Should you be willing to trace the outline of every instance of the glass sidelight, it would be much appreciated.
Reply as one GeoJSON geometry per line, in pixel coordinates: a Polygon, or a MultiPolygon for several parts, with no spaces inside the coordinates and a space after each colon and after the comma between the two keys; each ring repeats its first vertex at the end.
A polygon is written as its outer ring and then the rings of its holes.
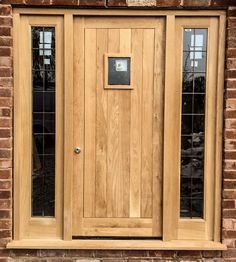
{"type": "Polygon", "coordinates": [[[32,128],[33,132],[32,141],[32,190],[32,216],[41,216],[46,217],[55,215],[55,28],[51,27],[32,27],[32,94],[33,98],[32,113],[32,128]]]}
{"type": "Polygon", "coordinates": [[[181,152],[181,217],[187,217],[191,218],[198,217],[203,217],[204,167],[204,145],[205,123],[205,104],[206,82],[206,68],[207,46],[207,39],[208,29],[184,29],[183,50],[182,101],[182,119],[181,152]]]}

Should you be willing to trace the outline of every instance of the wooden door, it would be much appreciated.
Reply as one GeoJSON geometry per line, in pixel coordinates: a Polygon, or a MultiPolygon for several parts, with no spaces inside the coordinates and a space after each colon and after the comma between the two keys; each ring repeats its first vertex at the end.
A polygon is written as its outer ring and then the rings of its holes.
{"type": "Polygon", "coordinates": [[[74,154],[72,204],[73,236],[152,237],[160,237],[162,233],[161,209],[162,201],[162,163],[163,97],[164,62],[164,18],[138,18],[80,17],[75,17],[74,22],[74,100],[73,131],[74,147],[80,147],[80,154],[74,154]],[[130,66],[132,86],[123,89],[115,85],[106,88],[107,71],[105,67],[107,58],[111,52],[114,56],[123,57],[130,53],[131,62],[130,66]]]}

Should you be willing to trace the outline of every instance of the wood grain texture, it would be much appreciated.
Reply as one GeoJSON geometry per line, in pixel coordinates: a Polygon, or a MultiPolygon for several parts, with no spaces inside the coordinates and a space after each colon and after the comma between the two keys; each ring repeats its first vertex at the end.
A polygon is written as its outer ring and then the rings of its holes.
{"type": "MultiPolygon", "coordinates": [[[[153,201],[155,192],[158,205],[161,205],[161,191],[154,177],[161,175],[159,170],[160,164],[153,166],[153,154],[155,150],[155,156],[161,158],[161,145],[158,152],[155,148],[158,141],[154,141],[154,137],[160,139],[160,128],[154,124],[154,110],[157,115],[161,114],[161,109],[154,108],[162,98],[158,97],[163,93],[163,80],[160,74],[156,73],[155,62],[160,60],[163,46],[160,39],[163,32],[163,24],[155,23],[157,19],[151,19],[156,26],[160,26],[159,38],[155,37],[155,29],[136,29],[130,28],[129,19],[122,19],[122,23],[127,27],[112,28],[112,23],[107,22],[107,27],[87,28],[87,18],[78,18],[75,23],[76,27],[75,31],[77,35],[84,27],[84,35],[76,36],[75,41],[85,42],[76,46],[75,57],[74,75],[80,70],[84,78],[77,76],[74,82],[75,88],[74,104],[77,104],[75,111],[75,121],[74,140],[83,145],[82,138],[84,141],[84,156],[82,152],[78,157],[84,158],[84,169],[77,167],[74,176],[74,201],[78,201],[74,205],[73,218],[73,229],[74,235],[81,235],[110,236],[114,235],[133,236],[152,236],[154,231],[156,236],[161,234],[160,217],[160,208],[155,204],[156,209],[153,213],[154,208],[153,201]],[[107,53],[117,57],[127,54],[131,57],[131,73],[133,80],[133,89],[128,90],[111,88],[107,90],[104,81],[106,66],[107,53]],[[146,230],[144,225],[135,226],[137,219],[153,219],[155,213],[157,224],[155,231],[153,223],[146,230]],[[116,220],[116,224],[110,225],[108,218],[116,220]],[[125,227],[122,219],[130,219],[129,223],[125,227]],[[84,139],[82,133],[82,124],[84,120],[84,139]],[[154,87],[159,89],[154,98],[154,87]],[[92,218],[94,225],[87,224],[92,218]],[[84,51],[84,60],[79,58],[84,51]],[[82,193],[83,202],[79,199],[82,193]]],[[[75,157],[77,164],[79,166],[79,160],[75,157]]],[[[163,121],[161,115],[159,121],[163,121]]],[[[90,23],[92,18],[88,18],[90,23]]]]}

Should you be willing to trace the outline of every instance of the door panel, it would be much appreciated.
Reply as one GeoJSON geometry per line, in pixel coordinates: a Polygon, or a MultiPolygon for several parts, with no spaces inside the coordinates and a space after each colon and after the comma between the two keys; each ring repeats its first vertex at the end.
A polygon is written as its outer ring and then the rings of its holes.
{"type": "Polygon", "coordinates": [[[129,18],[119,18],[119,23],[115,29],[114,24],[114,19],[103,18],[75,18],[74,23],[74,145],[81,147],[81,154],[74,154],[73,197],[73,236],[161,236],[161,202],[162,197],[161,184],[162,153],[161,146],[162,142],[163,70],[159,67],[164,65],[164,47],[163,43],[164,19],[146,18],[140,27],[140,18],[132,18],[132,24],[129,18]],[[112,89],[104,89],[105,57],[107,53],[118,54],[131,54],[132,63],[131,72],[133,89],[116,89],[114,85],[112,89]],[[145,20],[147,24],[145,29],[145,20]]]}

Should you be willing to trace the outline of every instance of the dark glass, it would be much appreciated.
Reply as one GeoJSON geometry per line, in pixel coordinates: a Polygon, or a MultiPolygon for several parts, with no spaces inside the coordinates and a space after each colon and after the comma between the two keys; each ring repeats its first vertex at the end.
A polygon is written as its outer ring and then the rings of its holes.
{"type": "Polygon", "coordinates": [[[183,94],[182,97],[182,113],[184,114],[189,113],[187,114],[192,113],[193,113],[193,100],[192,102],[193,97],[192,96],[187,94],[183,94]]]}
{"type": "Polygon", "coordinates": [[[184,74],[183,72],[183,88],[182,92],[185,93],[192,93],[193,91],[193,73],[189,73],[185,72],[184,74]]]}
{"type": "Polygon", "coordinates": [[[51,91],[55,90],[55,72],[53,71],[45,71],[45,91],[51,91]]]}
{"type": "Polygon", "coordinates": [[[189,198],[181,197],[181,205],[180,216],[183,217],[189,217],[187,218],[191,217],[191,199],[189,198]]]}
{"type": "Polygon", "coordinates": [[[190,178],[192,174],[192,158],[190,157],[182,157],[181,162],[181,171],[182,177],[188,177],[190,178]]]}
{"type": "Polygon", "coordinates": [[[33,133],[43,133],[44,131],[44,125],[43,121],[44,123],[43,119],[44,115],[41,113],[33,113],[33,133]]]}
{"type": "Polygon", "coordinates": [[[181,180],[181,186],[182,184],[181,191],[181,197],[189,197],[191,194],[191,189],[192,191],[191,185],[192,187],[191,180],[191,176],[190,178],[188,177],[182,177],[181,180]]]}
{"type": "Polygon", "coordinates": [[[192,115],[182,115],[182,135],[191,135],[192,133],[193,117],[192,115]]]}
{"type": "Polygon", "coordinates": [[[55,28],[43,27],[32,27],[32,64],[33,94],[33,110],[32,114],[33,120],[33,136],[32,149],[33,153],[32,188],[32,216],[49,216],[53,217],[55,214],[55,28]]]}
{"type": "Polygon", "coordinates": [[[197,114],[204,114],[205,110],[205,94],[194,94],[194,112],[192,113],[197,114]]]}
{"type": "Polygon", "coordinates": [[[193,72],[193,67],[191,65],[191,57],[193,56],[193,52],[184,52],[183,55],[183,72],[193,72]]]}
{"type": "Polygon", "coordinates": [[[181,146],[181,198],[180,211],[181,217],[203,217],[204,179],[204,143],[205,121],[205,101],[206,91],[207,41],[208,29],[184,29],[183,50],[182,101],[182,123],[181,146]]]}
{"type": "Polygon", "coordinates": [[[197,134],[200,135],[204,133],[205,125],[205,116],[203,115],[194,115],[193,118],[193,134],[197,134]]]}
{"type": "Polygon", "coordinates": [[[45,113],[44,116],[44,133],[55,133],[55,114],[51,113],[45,113]]]}
{"type": "Polygon", "coordinates": [[[199,198],[201,199],[192,199],[192,206],[191,215],[194,219],[195,218],[203,217],[203,198],[199,198]]]}
{"type": "Polygon", "coordinates": [[[182,156],[191,156],[192,154],[192,136],[182,136],[181,143],[181,152],[182,156]]]}
{"type": "Polygon", "coordinates": [[[194,76],[194,93],[203,93],[205,92],[206,84],[206,78],[205,73],[195,73],[194,76]]]}
{"type": "Polygon", "coordinates": [[[43,93],[44,99],[44,112],[49,112],[51,113],[55,111],[55,92],[45,92],[43,93]]]}
{"type": "Polygon", "coordinates": [[[193,156],[202,157],[203,159],[204,153],[204,136],[198,135],[193,135],[192,138],[192,154],[193,156]]]}
{"type": "Polygon", "coordinates": [[[38,71],[33,71],[33,87],[34,91],[41,91],[43,90],[44,80],[44,71],[36,70],[38,71]]]}
{"type": "Polygon", "coordinates": [[[124,57],[109,57],[108,60],[108,85],[130,85],[130,58],[124,57]]]}

